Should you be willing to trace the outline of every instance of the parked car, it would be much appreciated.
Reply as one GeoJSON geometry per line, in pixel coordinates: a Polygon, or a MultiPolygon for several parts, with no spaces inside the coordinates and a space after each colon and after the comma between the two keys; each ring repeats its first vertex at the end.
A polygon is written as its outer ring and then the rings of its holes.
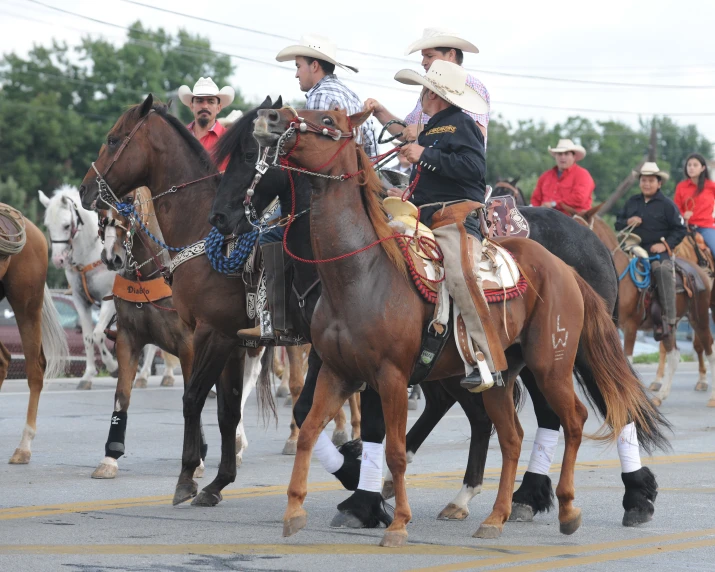
{"type": "MultiPolygon", "coordinates": [[[[69,366],[66,375],[73,377],[80,377],[84,374],[86,361],[83,338],[79,321],[79,316],[71,296],[60,292],[52,292],[52,298],[60,317],[60,322],[66,333],[70,352],[69,366]]],[[[8,302],[6,298],[0,302],[0,340],[8,349],[12,355],[12,359],[8,373],[8,379],[26,377],[24,358],[20,336],[14,313],[8,302]]],[[[98,322],[98,309],[93,309],[92,316],[94,324],[98,322]]],[[[96,355],[97,366],[100,370],[104,367],[100,357],[96,355]]],[[[107,347],[113,351],[114,345],[112,341],[107,341],[107,347]]]]}

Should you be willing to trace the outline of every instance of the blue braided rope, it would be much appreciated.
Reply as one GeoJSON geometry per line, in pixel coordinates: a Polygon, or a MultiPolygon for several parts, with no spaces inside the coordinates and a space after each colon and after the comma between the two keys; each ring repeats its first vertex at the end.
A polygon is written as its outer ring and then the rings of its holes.
{"type": "Polygon", "coordinates": [[[222,251],[225,238],[216,228],[212,228],[205,240],[205,252],[213,269],[224,274],[234,274],[242,271],[244,265],[255,245],[258,235],[258,231],[254,230],[240,235],[235,248],[228,257],[224,255],[222,251]]]}
{"type": "Polygon", "coordinates": [[[144,224],[132,203],[117,203],[116,206],[117,212],[126,218],[133,214],[137,224],[148,237],[157,244],[168,251],[176,252],[180,252],[186,248],[186,246],[180,247],[172,247],[163,242],[154,235],[144,224]]]}
{"type": "Polygon", "coordinates": [[[660,255],[655,255],[648,258],[641,258],[635,257],[631,258],[628,265],[619,277],[619,282],[628,274],[635,286],[639,289],[647,289],[651,283],[651,261],[660,259],[660,255]],[[638,267],[638,262],[642,262],[643,270],[638,267]]]}

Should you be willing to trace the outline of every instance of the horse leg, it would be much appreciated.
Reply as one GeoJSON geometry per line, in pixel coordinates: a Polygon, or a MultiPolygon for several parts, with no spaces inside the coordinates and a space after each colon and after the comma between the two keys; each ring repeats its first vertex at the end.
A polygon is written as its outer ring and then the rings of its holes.
{"type": "Polygon", "coordinates": [[[482,393],[485,408],[496,429],[502,453],[502,468],[496,500],[491,513],[481,524],[473,536],[479,538],[495,539],[501,535],[504,524],[508,519],[511,512],[513,489],[521,446],[523,433],[517,423],[515,410],[513,402],[513,379],[509,379],[504,386],[496,386],[482,393]]]}
{"type": "Polygon", "coordinates": [[[649,391],[655,392],[659,391],[662,387],[663,382],[663,378],[665,374],[666,352],[665,346],[663,340],[659,344],[659,361],[655,379],[649,387],[649,391]]]}
{"type": "MultiPolygon", "coordinates": [[[[288,358],[289,365],[287,369],[289,374],[287,377],[288,385],[287,389],[289,390],[291,403],[297,404],[304,386],[303,363],[303,353],[301,347],[289,346],[285,348],[288,358]]],[[[299,429],[294,415],[292,415],[290,427],[290,435],[283,448],[282,454],[287,455],[295,455],[296,451],[299,429]]]]}
{"type": "Polygon", "coordinates": [[[165,366],[162,379],[160,383],[160,387],[173,387],[175,383],[174,369],[180,365],[180,360],[175,356],[165,351],[162,351],[165,366]]]}
{"type": "Polygon", "coordinates": [[[342,406],[338,411],[334,419],[335,426],[332,437],[333,444],[339,447],[348,441],[348,437],[346,428],[347,422],[347,417],[342,406]]]}
{"type": "Polygon", "coordinates": [[[11,362],[11,355],[8,349],[0,342],[0,390],[2,387],[2,385],[7,376],[9,370],[9,366],[11,362]]]}
{"type": "Polygon", "coordinates": [[[698,366],[699,375],[698,380],[694,388],[695,391],[708,391],[707,372],[707,368],[705,364],[704,353],[704,347],[699,336],[695,333],[693,341],[693,348],[696,353],[698,360],[698,366]]]}
{"type": "Polygon", "coordinates": [[[101,358],[107,370],[111,373],[117,370],[118,365],[116,360],[109,349],[106,344],[106,337],[105,330],[108,326],[116,310],[115,305],[113,300],[102,301],[99,315],[98,322],[93,331],[92,337],[93,342],[100,352],[101,358]]]}
{"type": "Polygon", "coordinates": [[[286,356],[286,347],[278,347],[275,353],[273,367],[274,374],[282,380],[276,391],[276,397],[285,397],[290,394],[289,385],[289,375],[288,367],[285,362],[286,356]]]}
{"type": "MultiPolygon", "coordinates": [[[[222,371],[235,344],[234,340],[219,333],[203,322],[199,322],[193,336],[194,355],[191,376],[183,396],[184,437],[181,472],[176,487],[173,504],[179,504],[195,496],[197,492],[197,484],[193,479],[194,472],[201,462],[201,450],[202,446],[201,413],[209,392],[222,371]]],[[[231,437],[233,461],[235,467],[235,426],[231,437]]],[[[222,449],[222,462],[225,456],[222,449]]]]}
{"type": "MultiPolygon", "coordinates": [[[[20,443],[10,459],[11,464],[28,464],[31,457],[31,445],[36,433],[36,423],[40,394],[43,388],[46,362],[42,348],[41,315],[43,299],[43,292],[41,288],[38,295],[33,296],[22,304],[16,303],[12,306],[15,313],[23,348],[27,378],[30,393],[25,425],[20,443]]],[[[13,300],[9,300],[12,304],[13,300]]]]}
{"type": "MultiPolygon", "coordinates": [[[[245,349],[236,347],[230,354],[223,369],[217,387],[217,406],[218,422],[221,435],[221,459],[217,475],[213,481],[200,492],[192,502],[192,506],[216,506],[222,499],[221,491],[229,484],[235,481],[237,472],[236,439],[236,431],[241,418],[241,407],[244,384],[244,368],[246,355],[245,349]]],[[[245,368],[255,386],[256,370],[260,371],[260,357],[255,359],[250,368],[245,368]],[[259,368],[255,367],[255,361],[259,361],[259,368]]]]}
{"type": "MultiPolygon", "coordinates": [[[[713,339],[709,325],[710,316],[707,301],[710,295],[704,296],[705,292],[698,295],[701,299],[689,301],[690,310],[689,315],[689,319],[694,331],[694,348],[696,340],[699,344],[699,347],[703,349],[710,364],[711,374],[713,381],[713,388],[708,407],[715,407],[715,354],[713,344],[713,339]]],[[[703,390],[707,391],[707,383],[705,381],[703,390]]],[[[704,368],[701,369],[701,376],[704,368]]]]}
{"type": "MultiPolygon", "coordinates": [[[[181,342],[178,346],[178,359],[170,354],[165,353],[165,360],[167,355],[172,357],[173,359],[177,359],[181,366],[182,375],[184,386],[184,391],[186,391],[191,376],[193,361],[193,347],[190,336],[183,331],[181,331],[176,334],[181,337],[181,342]]],[[[200,424],[201,445],[200,450],[200,465],[195,469],[193,478],[203,478],[205,471],[205,460],[208,451],[208,447],[202,425],[200,424]]]]}
{"type": "Polygon", "coordinates": [[[408,402],[408,410],[417,410],[417,402],[421,397],[421,392],[422,394],[421,388],[419,384],[412,385],[412,387],[408,402]]]}
{"type": "Polygon", "coordinates": [[[548,476],[558,442],[560,428],[561,424],[559,419],[547,402],[544,396],[538,388],[534,375],[528,368],[524,368],[520,373],[522,381],[530,395],[537,420],[538,426],[527,470],[524,474],[520,487],[514,493],[510,521],[531,522],[536,514],[549,511],[554,505],[554,494],[550,477],[548,476]]]}
{"type": "Polygon", "coordinates": [[[678,364],[680,360],[680,354],[676,346],[675,339],[673,336],[668,336],[662,341],[666,351],[665,360],[665,374],[663,380],[663,385],[652,399],[653,405],[660,406],[665,399],[669,396],[671,389],[674,375],[677,369],[678,364]]]}
{"type": "Polygon", "coordinates": [[[350,410],[351,420],[351,440],[361,440],[361,415],[360,410],[361,404],[360,393],[355,393],[348,398],[350,410]]]}
{"type": "Polygon", "coordinates": [[[119,369],[114,401],[114,409],[111,417],[109,433],[105,447],[105,456],[90,477],[97,479],[110,479],[115,478],[118,472],[118,459],[125,454],[125,440],[128,412],[132,388],[132,383],[137,370],[141,348],[137,346],[135,332],[129,332],[124,328],[120,327],[117,331],[116,350],[119,369]]]}
{"type": "Polygon", "coordinates": [[[88,390],[92,388],[92,380],[97,374],[93,338],[92,334],[93,330],[91,315],[91,307],[78,295],[73,298],[80,322],[86,358],[86,366],[85,371],[76,389],[84,390],[88,390]]]}
{"type": "Polygon", "coordinates": [[[236,454],[236,468],[242,466],[242,456],[248,446],[248,442],[243,421],[243,413],[246,401],[251,393],[254,389],[261,371],[261,361],[262,351],[258,355],[254,356],[247,355],[245,360],[243,380],[243,390],[240,405],[240,418],[236,430],[235,438],[236,454]]]}
{"type": "MultiPolygon", "coordinates": [[[[147,344],[144,349],[143,356],[143,363],[141,368],[134,381],[133,387],[137,388],[146,388],[148,385],[148,379],[151,374],[151,368],[158,348],[155,345],[147,344]]],[[[120,358],[117,356],[118,362],[120,358]]]]}
{"type": "Polygon", "coordinates": [[[284,537],[291,536],[303,528],[307,521],[307,513],[303,507],[303,503],[307,493],[307,480],[309,472],[311,454],[315,445],[329,421],[333,418],[353,390],[348,390],[335,372],[323,363],[316,380],[314,397],[312,406],[300,429],[295,460],[288,490],[288,504],[283,520],[284,525],[283,532],[284,537]]]}

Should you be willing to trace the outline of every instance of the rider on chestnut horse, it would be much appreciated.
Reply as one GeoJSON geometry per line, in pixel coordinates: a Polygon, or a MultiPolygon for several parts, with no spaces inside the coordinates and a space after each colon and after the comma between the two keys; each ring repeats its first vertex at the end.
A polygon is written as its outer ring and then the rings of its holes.
{"type": "Polygon", "coordinates": [[[420,220],[430,227],[435,214],[451,223],[434,230],[434,234],[443,251],[446,286],[462,314],[467,330],[477,347],[477,364],[465,362],[466,376],[461,385],[474,392],[482,391],[492,386],[495,380],[501,383],[501,372],[507,369],[506,359],[490,316],[489,309],[481,288],[481,280],[472,268],[473,262],[481,259],[483,237],[478,219],[467,201],[485,202],[485,184],[486,160],[483,134],[472,119],[461,110],[485,114],[489,108],[488,104],[472,86],[467,72],[457,64],[441,60],[434,62],[424,77],[411,70],[401,70],[394,78],[401,83],[423,86],[421,97],[422,108],[431,118],[419,136],[416,144],[410,144],[402,148],[401,154],[418,167],[412,171],[410,187],[414,204],[421,208],[420,220]]]}

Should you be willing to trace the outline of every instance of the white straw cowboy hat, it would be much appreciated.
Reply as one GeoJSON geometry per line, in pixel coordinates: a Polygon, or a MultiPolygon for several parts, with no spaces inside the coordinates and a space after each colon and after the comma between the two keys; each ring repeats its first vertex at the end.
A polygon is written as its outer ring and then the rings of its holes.
{"type": "Polygon", "coordinates": [[[232,110],[227,116],[223,117],[217,118],[217,120],[222,126],[227,127],[231,125],[237,121],[243,116],[243,112],[240,110],[232,110]]]}
{"type": "Polygon", "coordinates": [[[460,37],[455,33],[451,31],[439,28],[426,28],[423,32],[423,37],[409,45],[405,53],[407,55],[426,49],[442,47],[459,49],[464,52],[479,53],[478,49],[475,45],[460,37]]]}
{"type": "Polygon", "coordinates": [[[232,87],[226,86],[219,90],[218,86],[215,83],[210,77],[206,78],[200,77],[194,86],[193,91],[186,85],[182,85],[178,90],[178,96],[181,102],[190,107],[193,97],[214,97],[218,98],[223,108],[229,105],[233,102],[236,93],[232,87]]]}
{"type": "Polygon", "coordinates": [[[556,153],[573,152],[575,157],[575,161],[580,161],[585,157],[586,151],[583,146],[574,144],[572,140],[568,139],[561,139],[556,146],[553,148],[549,146],[548,151],[554,158],[556,153]]]}
{"type": "Polygon", "coordinates": [[[640,177],[641,175],[652,176],[657,176],[663,180],[667,180],[671,177],[667,172],[661,171],[658,166],[655,162],[645,162],[641,168],[639,172],[634,171],[634,173],[640,177]]]}
{"type": "Polygon", "coordinates": [[[479,93],[467,83],[468,79],[468,74],[466,70],[457,64],[443,60],[436,60],[424,76],[412,70],[406,69],[401,70],[395,75],[394,79],[401,83],[409,85],[421,85],[432,91],[451,104],[470,112],[477,114],[485,114],[489,112],[489,105],[479,93]]]}
{"type": "Polygon", "coordinates": [[[299,44],[289,46],[280,51],[276,57],[276,61],[283,62],[290,61],[299,56],[312,58],[326,61],[343,69],[358,73],[358,68],[337,61],[337,48],[335,43],[331,40],[323,36],[313,34],[309,34],[301,37],[299,44]]]}

